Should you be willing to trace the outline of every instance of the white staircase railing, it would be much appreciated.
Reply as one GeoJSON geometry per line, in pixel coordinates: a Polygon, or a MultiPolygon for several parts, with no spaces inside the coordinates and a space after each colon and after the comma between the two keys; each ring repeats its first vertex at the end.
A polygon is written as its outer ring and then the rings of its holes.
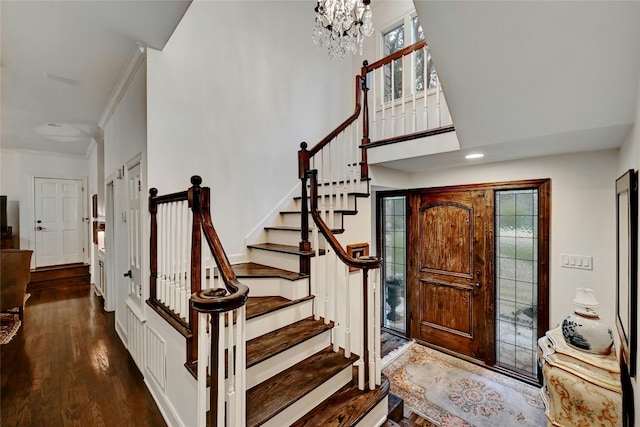
{"type": "Polygon", "coordinates": [[[362,69],[371,91],[369,98],[371,100],[369,120],[370,144],[377,144],[407,139],[440,129],[452,130],[453,124],[442,89],[441,83],[431,59],[431,54],[424,40],[396,52],[371,64],[365,63],[362,69]]]}
{"type": "Polygon", "coordinates": [[[210,211],[210,188],[200,186],[202,179],[195,175],[191,179],[192,187],[187,191],[160,196],[155,188],[150,190],[149,209],[151,214],[150,299],[146,302],[187,338],[187,369],[197,365],[197,422],[199,427],[229,426],[242,427],[246,424],[245,374],[246,370],[246,305],[249,289],[238,281],[225,253],[212,222],[210,211]],[[202,244],[202,236],[206,239],[206,244],[202,244]]]}

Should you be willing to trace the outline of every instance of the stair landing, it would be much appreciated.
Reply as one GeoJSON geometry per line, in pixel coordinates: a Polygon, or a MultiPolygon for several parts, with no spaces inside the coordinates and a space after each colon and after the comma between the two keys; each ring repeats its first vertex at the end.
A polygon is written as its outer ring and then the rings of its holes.
{"type": "Polygon", "coordinates": [[[90,284],[90,279],[89,264],[78,263],[76,264],[70,264],[49,266],[37,268],[31,271],[30,281],[27,287],[27,292],[36,291],[42,289],[65,286],[74,286],[90,284]]]}

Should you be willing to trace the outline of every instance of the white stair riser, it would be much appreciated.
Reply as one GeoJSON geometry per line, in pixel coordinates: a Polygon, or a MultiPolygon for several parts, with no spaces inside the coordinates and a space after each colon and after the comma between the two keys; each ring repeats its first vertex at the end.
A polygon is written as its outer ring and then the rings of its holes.
{"type": "MultiPolygon", "coordinates": [[[[343,199],[338,203],[335,196],[332,197],[333,201],[333,206],[334,210],[356,210],[356,197],[351,195],[347,197],[346,204],[343,199]]],[[[318,200],[318,209],[325,210],[329,210],[332,201],[331,201],[329,197],[324,197],[324,209],[323,208],[323,202],[320,197],[318,200]]],[[[295,199],[294,207],[295,208],[291,210],[301,210],[301,199],[295,199]]]]}
{"type": "Polygon", "coordinates": [[[318,387],[272,418],[262,426],[266,427],[280,427],[290,425],[345,385],[352,379],[352,367],[348,366],[337,374],[318,387]]]}
{"type": "Polygon", "coordinates": [[[300,268],[300,257],[297,255],[276,252],[252,248],[249,249],[249,257],[252,262],[294,272],[298,272],[300,268]]]}
{"type": "MultiPolygon", "coordinates": [[[[301,227],[301,215],[297,214],[280,214],[281,221],[280,225],[296,227],[301,227]]],[[[336,228],[342,228],[343,221],[342,218],[342,214],[338,213],[334,213],[333,218],[333,226],[336,228]]],[[[330,218],[327,213],[325,221],[327,224],[331,226],[330,218]]],[[[314,221],[309,213],[309,225],[314,221]]]]}
{"type": "Polygon", "coordinates": [[[267,231],[267,239],[269,243],[272,243],[285,245],[298,246],[301,239],[301,234],[299,231],[277,230],[271,229],[267,231]]]}
{"type": "Polygon", "coordinates": [[[279,278],[265,278],[247,277],[240,280],[250,288],[249,297],[281,296],[290,300],[294,300],[308,296],[309,283],[307,278],[295,280],[290,280],[279,278]]]}
{"type": "Polygon", "coordinates": [[[247,320],[247,324],[246,339],[249,340],[296,322],[313,315],[313,299],[309,300],[290,306],[281,309],[258,317],[247,320]]]}
{"type": "MultiPolygon", "coordinates": [[[[328,193],[330,190],[334,193],[338,192],[342,194],[343,193],[361,192],[366,191],[367,187],[367,183],[363,181],[356,181],[355,183],[352,181],[347,181],[346,183],[342,182],[338,184],[334,182],[330,185],[324,184],[326,185],[319,186],[318,191],[328,193]]],[[[310,186],[307,186],[307,192],[310,193],[310,186]]]]}
{"type": "Polygon", "coordinates": [[[322,333],[299,344],[262,362],[247,369],[246,373],[247,389],[252,387],[270,378],[284,370],[296,364],[327,347],[331,342],[331,331],[327,330],[322,333]]]}
{"type": "Polygon", "coordinates": [[[364,427],[377,427],[382,425],[386,421],[388,413],[388,396],[386,396],[361,420],[355,426],[364,427]]]}

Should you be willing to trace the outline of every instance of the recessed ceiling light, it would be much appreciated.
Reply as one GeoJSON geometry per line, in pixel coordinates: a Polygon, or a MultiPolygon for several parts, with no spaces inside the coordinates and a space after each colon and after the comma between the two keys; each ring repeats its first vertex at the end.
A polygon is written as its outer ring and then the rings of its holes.
{"type": "Polygon", "coordinates": [[[473,153],[465,156],[466,159],[476,159],[484,157],[484,154],[480,153],[473,153]]]}

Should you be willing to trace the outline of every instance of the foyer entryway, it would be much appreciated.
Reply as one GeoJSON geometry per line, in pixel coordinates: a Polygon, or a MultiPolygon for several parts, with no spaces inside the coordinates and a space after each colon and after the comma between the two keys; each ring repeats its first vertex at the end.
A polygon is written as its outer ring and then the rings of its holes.
{"type": "Polygon", "coordinates": [[[550,180],[529,180],[523,181],[383,192],[378,193],[378,240],[384,263],[383,271],[385,303],[382,326],[436,348],[457,354],[530,382],[537,382],[536,346],[538,335],[548,329],[548,261],[550,180]]]}

